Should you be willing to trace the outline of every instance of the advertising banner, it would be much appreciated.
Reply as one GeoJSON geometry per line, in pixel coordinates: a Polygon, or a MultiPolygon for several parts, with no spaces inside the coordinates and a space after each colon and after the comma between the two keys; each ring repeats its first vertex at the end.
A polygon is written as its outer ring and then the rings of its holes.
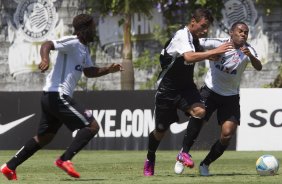
{"type": "Polygon", "coordinates": [[[282,91],[281,89],[241,89],[241,99],[240,103],[241,107],[241,124],[238,129],[237,136],[237,150],[241,151],[270,150],[268,151],[282,150],[281,136],[282,134],[282,91]]]}
{"type": "MultiPolygon", "coordinates": [[[[83,105],[92,112],[93,115],[100,125],[100,129],[98,133],[89,143],[85,149],[127,150],[146,150],[148,145],[148,135],[155,128],[154,117],[154,101],[155,91],[92,91],[90,92],[75,92],[74,98],[79,104],[83,105]]],[[[40,104],[40,97],[42,92],[0,92],[0,149],[19,149],[29,139],[36,134],[37,128],[40,118],[41,109],[40,104]]],[[[189,118],[179,111],[180,122],[172,124],[169,131],[163,140],[160,145],[160,149],[165,150],[180,150],[183,138],[188,122],[189,118]]],[[[210,122],[205,125],[192,149],[208,150],[218,138],[220,129],[215,118],[212,118],[210,122]]],[[[46,146],[46,149],[65,149],[70,143],[77,132],[70,132],[64,125],[58,132],[55,138],[50,144],[46,146]]],[[[235,138],[228,149],[235,149],[235,138]]]]}

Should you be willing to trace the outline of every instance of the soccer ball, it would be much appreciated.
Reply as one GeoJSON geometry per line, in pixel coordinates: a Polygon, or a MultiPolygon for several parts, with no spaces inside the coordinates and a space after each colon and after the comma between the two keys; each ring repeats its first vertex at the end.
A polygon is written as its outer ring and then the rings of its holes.
{"type": "Polygon", "coordinates": [[[279,167],[279,163],[277,159],[272,155],[263,155],[257,159],[256,164],[256,170],[259,175],[264,176],[271,176],[275,175],[278,171],[279,167]]]}

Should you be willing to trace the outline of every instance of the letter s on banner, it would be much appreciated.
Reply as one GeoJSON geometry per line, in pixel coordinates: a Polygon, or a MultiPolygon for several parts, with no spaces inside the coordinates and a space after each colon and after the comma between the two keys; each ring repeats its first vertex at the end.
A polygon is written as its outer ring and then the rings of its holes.
{"type": "Polygon", "coordinates": [[[237,134],[236,151],[282,151],[281,137],[282,125],[281,117],[282,119],[281,99],[282,93],[282,89],[276,88],[267,89],[261,88],[250,88],[246,89],[240,89],[241,122],[239,128],[238,126],[237,134]]]}

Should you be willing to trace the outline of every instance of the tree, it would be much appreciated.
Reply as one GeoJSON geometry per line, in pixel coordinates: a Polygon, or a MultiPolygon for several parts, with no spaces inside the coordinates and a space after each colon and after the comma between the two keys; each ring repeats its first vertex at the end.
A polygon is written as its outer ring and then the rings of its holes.
{"type": "Polygon", "coordinates": [[[132,15],[136,13],[140,13],[145,15],[149,18],[151,15],[151,11],[153,8],[157,8],[162,11],[166,22],[167,27],[167,31],[168,37],[178,28],[180,23],[186,23],[187,19],[189,16],[191,11],[200,6],[208,8],[214,13],[216,19],[220,19],[221,15],[220,11],[223,6],[222,0],[216,0],[212,1],[204,0],[140,0],[87,0],[87,7],[90,7],[90,12],[99,12],[102,16],[113,15],[111,16],[119,15],[121,18],[119,24],[123,26],[123,44],[122,59],[122,63],[124,70],[121,74],[121,90],[134,90],[134,72],[132,59],[131,32],[131,21],[132,15]]]}
{"type": "Polygon", "coordinates": [[[134,72],[132,60],[132,55],[131,32],[131,18],[134,13],[140,13],[150,17],[152,8],[154,7],[154,1],[148,0],[88,0],[88,7],[91,7],[91,10],[99,12],[102,16],[111,15],[117,15],[121,16],[119,24],[123,26],[123,42],[122,61],[122,65],[124,70],[121,74],[121,90],[134,90],[134,72]]]}
{"type": "Polygon", "coordinates": [[[266,88],[282,88],[282,64],[280,64],[280,67],[279,65],[278,70],[279,72],[277,76],[272,83],[264,85],[263,87],[266,88]]]}

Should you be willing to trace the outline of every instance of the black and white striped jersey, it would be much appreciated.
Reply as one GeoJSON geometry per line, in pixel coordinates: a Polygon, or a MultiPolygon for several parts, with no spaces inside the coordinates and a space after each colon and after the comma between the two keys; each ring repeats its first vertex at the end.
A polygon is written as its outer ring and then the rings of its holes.
{"type": "Polygon", "coordinates": [[[193,39],[192,35],[187,27],[185,27],[177,31],[171,40],[169,40],[165,47],[162,51],[160,57],[160,61],[162,68],[162,70],[159,76],[158,83],[159,87],[163,87],[169,89],[176,90],[189,88],[189,86],[194,85],[193,77],[194,73],[194,63],[189,63],[185,62],[183,55],[186,52],[192,51],[195,52],[195,47],[193,44],[193,39]]]}

